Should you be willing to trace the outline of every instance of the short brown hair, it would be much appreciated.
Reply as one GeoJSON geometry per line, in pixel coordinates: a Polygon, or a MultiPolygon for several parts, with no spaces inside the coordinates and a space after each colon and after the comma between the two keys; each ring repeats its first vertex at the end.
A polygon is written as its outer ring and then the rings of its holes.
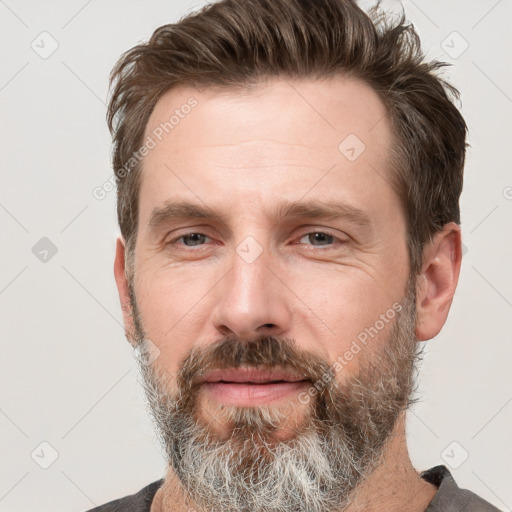
{"type": "Polygon", "coordinates": [[[467,128],[462,116],[449,97],[459,98],[459,91],[438,76],[438,69],[448,64],[436,61],[425,62],[418,36],[411,24],[406,24],[404,13],[393,22],[376,7],[367,14],[352,0],[221,0],[177,21],[157,28],[148,42],[137,45],[123,54],[112,71],[110,81],[112,93],[106,118],[113,138],[113,163],[117,184],[117,213],[121,232],[125,239],[128,262],[132,262],[138,226],[138,195],[142,165],[137,161],[129,172],[121,172],[142,144],[146,126],[155,105],[161,96],[176,85],[203,87],[250,88],[270,77],[281,77],[313,79],[343,74],[358,78],[371,86],[384,102],[389,113],[395,142],[392,152],[393,167],[389,179],[400,198],[406,215],[411,276],[421,271],[423,246],[450,221],[460,224],[459,198],[462,190],[467,128]]]}

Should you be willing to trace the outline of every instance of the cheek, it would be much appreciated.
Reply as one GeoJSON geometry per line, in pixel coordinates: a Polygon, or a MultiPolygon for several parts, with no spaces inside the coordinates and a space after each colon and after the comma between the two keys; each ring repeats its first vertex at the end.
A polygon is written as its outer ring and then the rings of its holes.
{"type": "MultiPolygon", "coordinates": [[[[305,305],[299,307],[301,318],[294,319],[311,330],[307,335],[312,337],[312,342],[305,339],[301,328],[293,329],[299,341],[303,341],[310,350],[314,350],[328,361],[331,365],[338,361],[346,372],[352,373],[357,372],[359,365],[373,354],[382,350],[382,345],[387,343],[399,303],[396,299],[401,297],[399,291],[384,286],[373,276],[355,269],[340,272],[318,272],[313,276],[311,272],[307,278],[296,276],[294,282],[294,290],[305,305]]],[[[336,371],[342,370],[337,366],[336,371]]]]}
{"type": "Polygon", "coordinates": [[[203,307],[202,299],[209,288],[203,279],[192,278],[180,271],[166,271],[152,274],[140,275],[137,286],[137,302],[143,321],[147,337],[160,349],[159,362],[169,371],[175,374],[178,370],[179,364],[189,354],[191,349],[197,344],[197,333],[206,320],[197,318],[203,307]]]}

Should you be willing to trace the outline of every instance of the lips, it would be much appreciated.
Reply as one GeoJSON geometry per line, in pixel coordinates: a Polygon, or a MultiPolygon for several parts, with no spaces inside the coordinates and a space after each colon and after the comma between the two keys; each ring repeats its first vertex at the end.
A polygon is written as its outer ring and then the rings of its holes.
{"type": "Polygon", "coordinates": [[[203,390],[209,398],[226,405],[233,405],[241,407],[253,407],[266,405],[283,400],[289,400],[301,392],[310,380],[303,375],[284,370],[249,367],[241,368],[219,369],[206,372],[200,380],[203,390]]]}
{"type": "Polygon", "coordinates": [[[201,379],[201,383],[232,383],[255,384],[264,384],[307,381],[307,377],[289,371],[274,369],[260,369],[252,367],[241,368],[219,369],[206,372],[201,379]]]}

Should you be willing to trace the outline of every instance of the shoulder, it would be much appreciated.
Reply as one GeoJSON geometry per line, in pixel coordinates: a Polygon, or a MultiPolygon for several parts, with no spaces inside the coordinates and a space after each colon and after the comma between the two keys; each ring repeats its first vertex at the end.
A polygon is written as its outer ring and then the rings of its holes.
{"type": "Polygon", "coordinates": [[[161,479],[150,484],[134,494],[123,497],[110,502],[90,510],[86,512],[149,512],[152,501],[157,491],[163,483],[165,479],[161,479]]]}
{"type": "Polygon", "coordinates": [[[439,465],[421,473],[421,477],[439,488],[425,512],[501,512],[495,507],[474,493],[468,490],[459,488],[449,470],[443,465],[439,465]]]}

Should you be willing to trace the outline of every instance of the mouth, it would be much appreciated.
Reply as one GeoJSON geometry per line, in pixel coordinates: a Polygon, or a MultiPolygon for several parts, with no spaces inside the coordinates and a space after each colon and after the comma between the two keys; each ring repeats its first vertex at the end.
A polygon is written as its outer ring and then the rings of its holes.
{"type": "Polygon", "coordinates": [[[200,381],[209,396],[217,401],[227,404],[243,406],[256,406],[286,398],[289,399],[305,388],[311,381],[305,376],[283,370],[250,368],[216,369],[206,373],[200,381]]]}

